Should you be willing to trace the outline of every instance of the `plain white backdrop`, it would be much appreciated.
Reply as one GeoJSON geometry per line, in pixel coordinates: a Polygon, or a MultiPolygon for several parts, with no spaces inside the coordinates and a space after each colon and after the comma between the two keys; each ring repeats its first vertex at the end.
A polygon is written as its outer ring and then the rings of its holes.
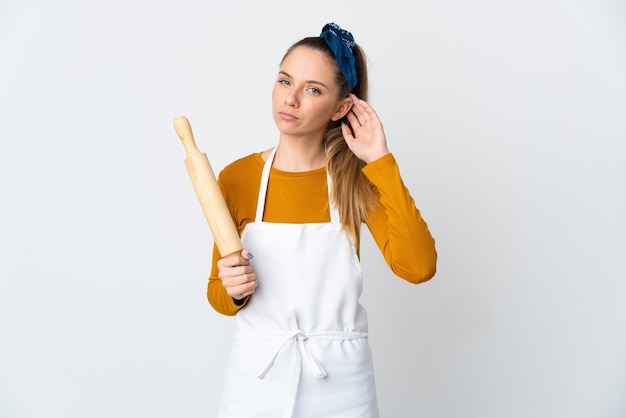
{"type": "Polygon", "coordinates": [[[105,2],[0,0],[0,414],[2,418],[214,417],[233,321],[212,311],[205,297],[212,240],[183,164],[184,151],[173,128],[173,118],[184,114],[190,119],[199,148],[207,153],[216,172],[233,159],[273,146],[278,138],[271,116],[270,94],[279,60],[289,45],[304,36],[315,35],[331,20],[350,30],[369,56],[372,103],[384,122],[390,148],[400,163],[402,174],[438,243],[439,269],[434,280],[416,287],[392,276],[366,231],[362,253],[365,276],[364,304],[369,313],[381,413],[384,418],[624,418],[626,410],[626,4],[620,0],[440,1],[233,1],[229,2],[109,0],[105,2]]]}

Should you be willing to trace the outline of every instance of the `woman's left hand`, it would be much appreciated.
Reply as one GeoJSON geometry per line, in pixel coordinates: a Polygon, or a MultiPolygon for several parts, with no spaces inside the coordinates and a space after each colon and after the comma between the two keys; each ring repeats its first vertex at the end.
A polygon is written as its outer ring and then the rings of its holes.
{"type": "Polygon", "coordinates": [[[373,108],[366,102],[360,99],[356,95],[351,94],[353,105],[351,110],[346,116],[352,128],[346,124],[342,124],[342,132],[348,146],[353,153],[360,159],[367,163],[374,161],[390,152],[387,147],[386,139],[382,123],[373,108]]]}

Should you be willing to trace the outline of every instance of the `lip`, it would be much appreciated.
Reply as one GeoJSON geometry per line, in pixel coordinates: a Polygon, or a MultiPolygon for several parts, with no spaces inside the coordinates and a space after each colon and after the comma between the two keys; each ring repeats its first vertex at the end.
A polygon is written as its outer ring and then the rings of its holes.
{"type": "Polygon", "coordinates": [[[278,114],[281,119],[288,120],[297,120],[298,118],[294,115],[290,113],[282,111],[278,112],[278,114]]]}

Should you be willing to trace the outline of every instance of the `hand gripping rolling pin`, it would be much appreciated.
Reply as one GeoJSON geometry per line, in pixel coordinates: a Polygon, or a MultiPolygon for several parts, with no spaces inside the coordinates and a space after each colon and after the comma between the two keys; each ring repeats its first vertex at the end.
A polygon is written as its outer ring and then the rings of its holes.
{"type": "Polygon", "coordinates": [[[189,121],[185,116],[177,116],[174,121],[174,126],[177,134],[181,140],[187,154],[184,162],[204,214],[209,226],[219,252],[222,257],[241,251],[243,247],[239,236],[206,154],[197,149],[189,121]]]}

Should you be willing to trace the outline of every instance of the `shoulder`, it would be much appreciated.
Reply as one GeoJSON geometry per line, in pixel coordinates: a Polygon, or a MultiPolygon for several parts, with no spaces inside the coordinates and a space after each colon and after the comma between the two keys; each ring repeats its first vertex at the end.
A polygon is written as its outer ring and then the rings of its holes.
{"type": "Polygon", "coordinates": [[[262,171],[263,167],[263,160],[260,152],[256,152],[236,160],[225,166],[220,173],[220,178],[227,179],[241,177],[256,171],[262,171]]]}
{"type": "Polygon", "coordinates": [[[223,168],[222,172],[226,172],[230,171],[235,170],[242,167],[250,167],[256,165],[260,166],[262,169],[263,161],[261,157],[261,152],[256,152],[248,155],[235,160],[227,165],[223,168]]]}
{"type": "Polygon", "coordinates": [[[251,186],[258,185],[263,169],[263,160],[260,151],[235,160],[223,168],[219,174],[218,179],[218,183],[225,189],[235,192],[241,192],[248,189],[251,186]]]}

